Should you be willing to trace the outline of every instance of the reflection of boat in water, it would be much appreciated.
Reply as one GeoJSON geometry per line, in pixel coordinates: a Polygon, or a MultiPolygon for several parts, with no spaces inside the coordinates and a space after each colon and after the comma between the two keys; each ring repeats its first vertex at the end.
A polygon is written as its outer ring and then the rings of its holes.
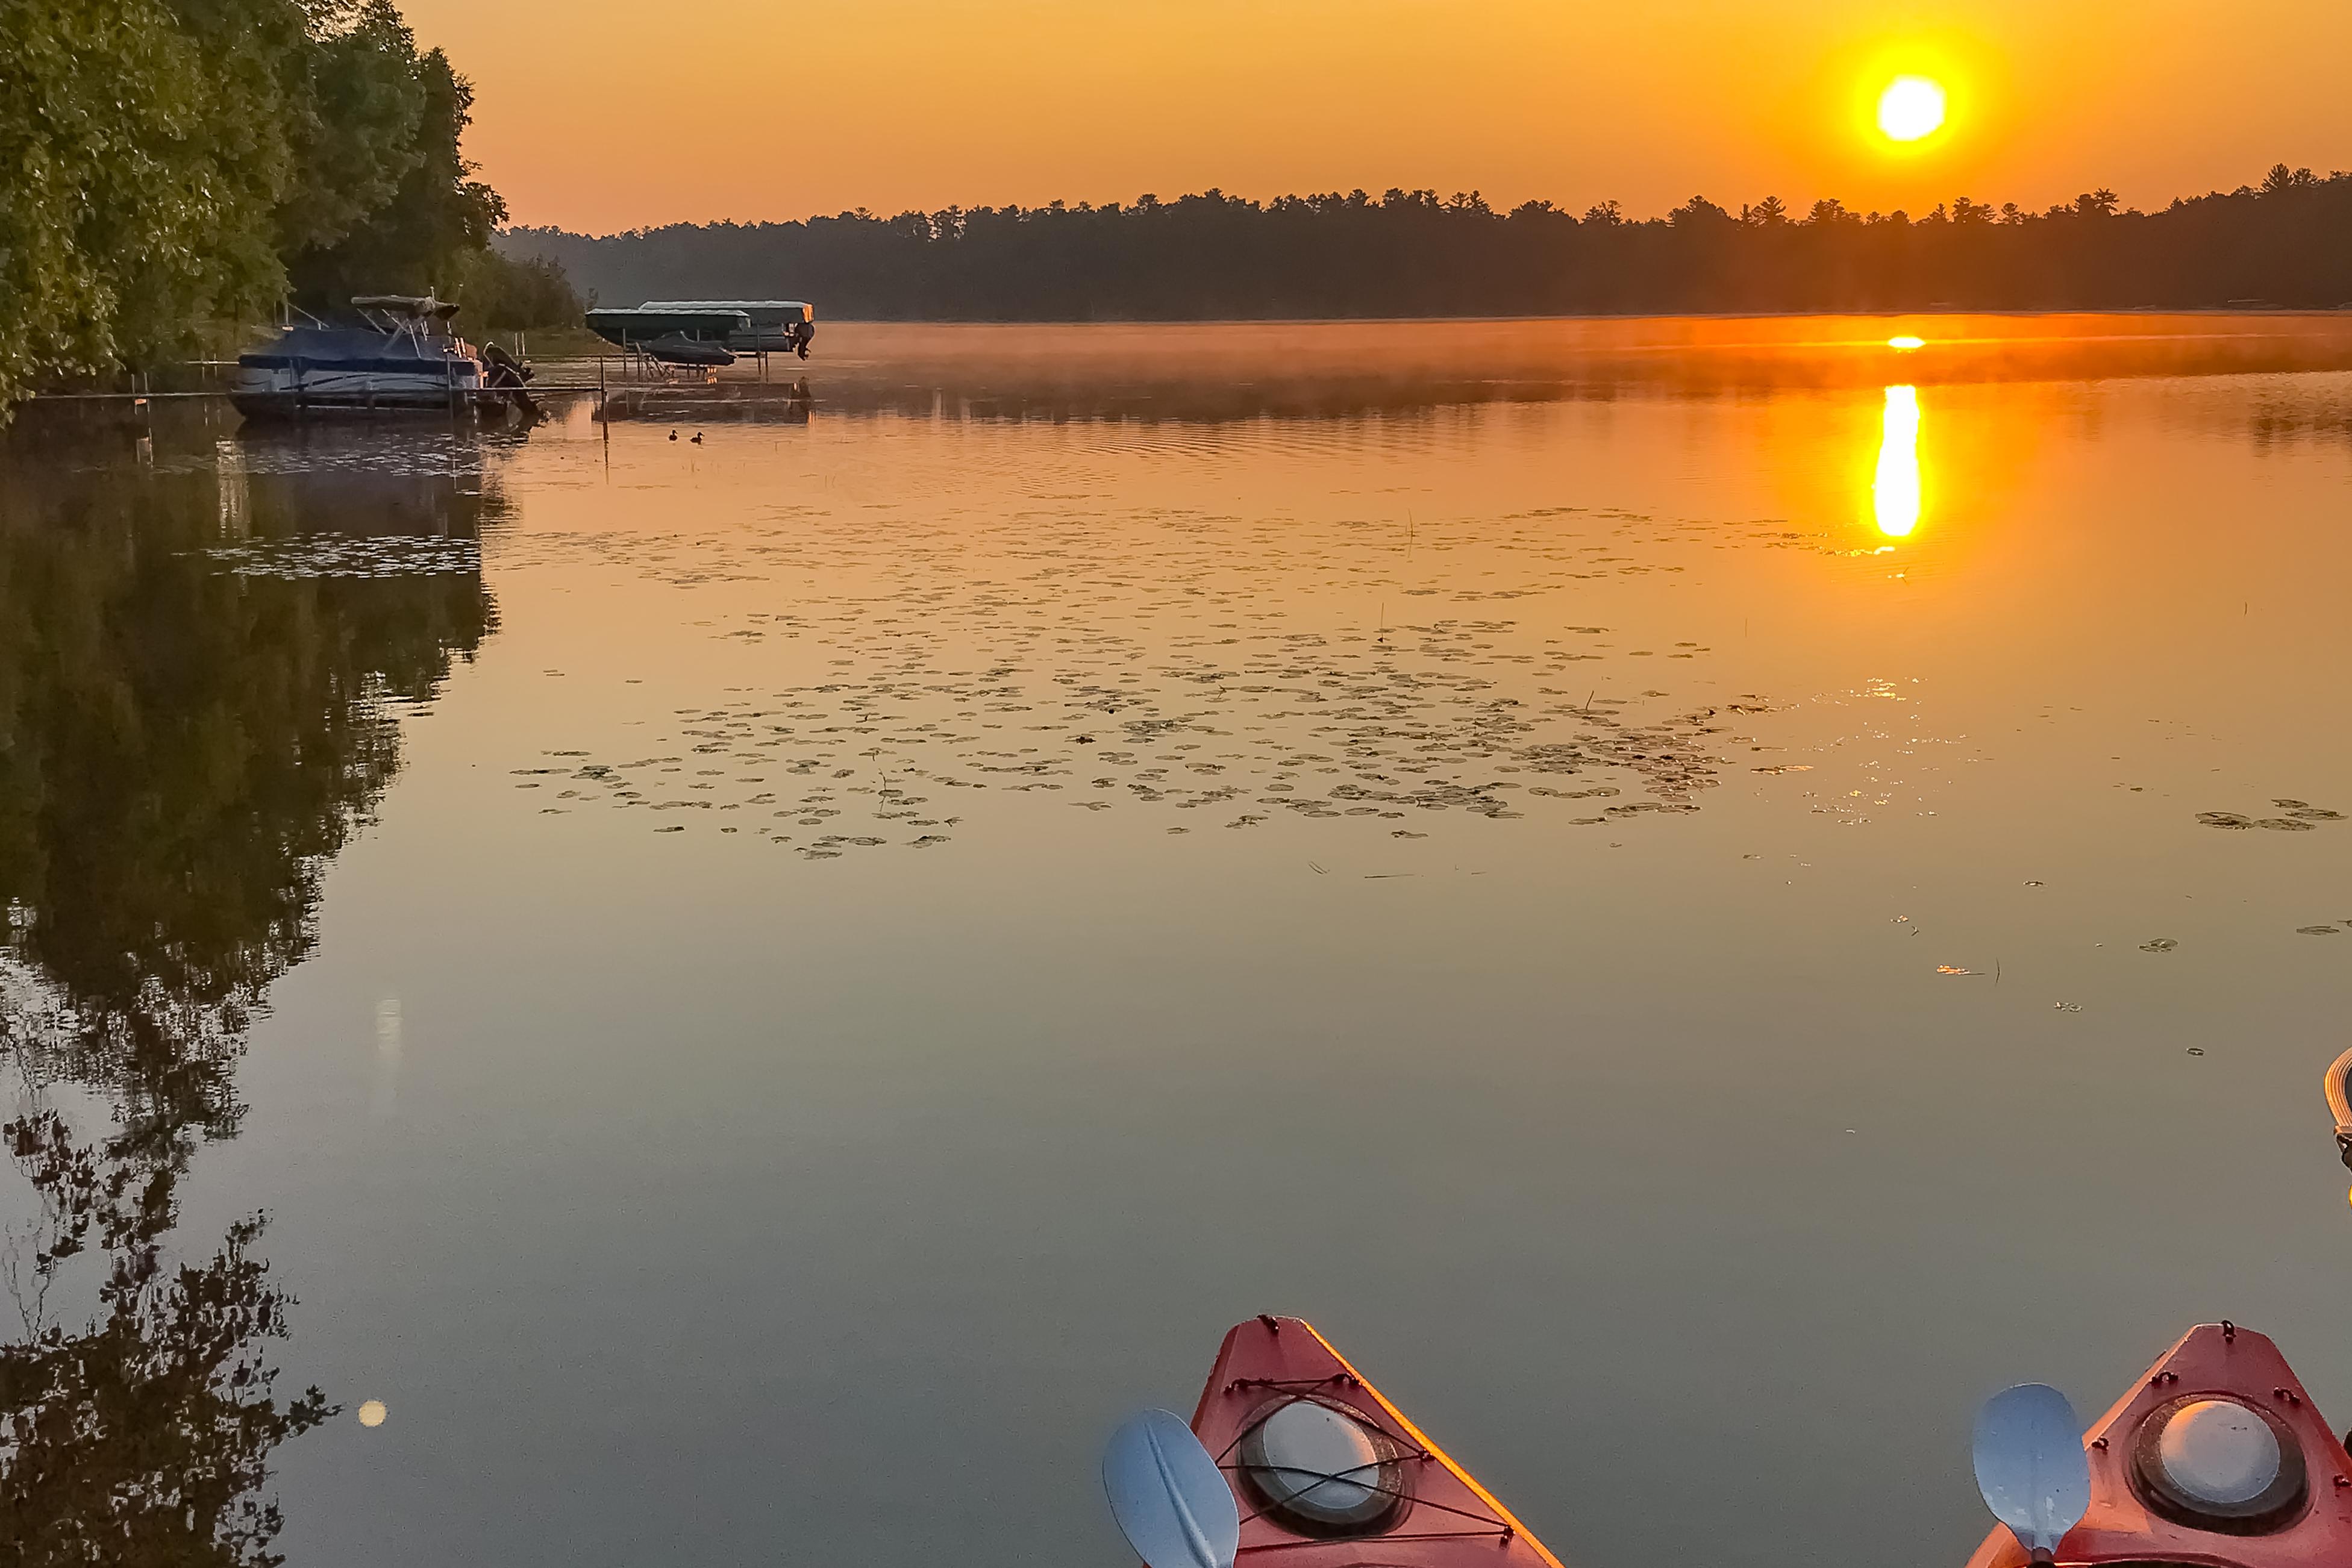
{"type": "Polygon", "coordinates": [[[478,576],[478,549],[445,549],[448,544],[477,545],[486,528],[513,516],[501,464],[492,456],[507,439],[467,424],[455,431],[419,428],[415,422],[294,423],[272,422],[245,426],[235,441],[215,447],[215,468],[217,518],[209,548],[217,559],[235,552],[328,565],[353,541],[391,541],[386,558],[430,563],[439,572],[469,553],[478,576]]]}
{"type": "Polygon", "coordinates": [[[454,413],[497,405],[505,399],[504,378],[486,374],[483,360],[452,328],[458,305],[427,297],[360,296],[351,301],[367,325],[358,328],[313,325],[289,328],[266,348],[240,356],[231,396],[237,409],[249,418],[298,416],[316,413],[419,410],[454,413]]]}

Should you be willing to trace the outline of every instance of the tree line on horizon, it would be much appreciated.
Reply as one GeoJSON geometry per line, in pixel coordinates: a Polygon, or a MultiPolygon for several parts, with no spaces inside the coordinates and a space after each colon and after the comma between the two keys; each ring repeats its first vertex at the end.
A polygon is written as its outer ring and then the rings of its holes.
{"type": "Polygon", "coordinates": [[[2252,303],[2325,308],[2352,302],[2352,172],[2321,174],[2279,163],[2256,184],[2177,200],[2153,214],[2126,207],[2104,187],[2037,212],[1958,197],[1924,214],[1859,212],[1826,197],[1801,214],[1775,196],[1732,210],[1697,195],[1662,216],[1633,219],[1612,200],[1576,214],[1540,200],[1497,211],[1474,191],[1443,198],[1431,190],[1290,195],[1262,203],[1213,190],[1164,202],[1149,193],[1129,204],[958,208],[881,216],[862,210],[790,222],[680,224],[599,236],[545,227],[506,229],[496,242],[509,256],[553,263],[594,300],[622,306],[654,298],[806,298],[834,317],[892,319],[1059,320],[1349,318],[1634,313],[2188,308],[2252,303]]]}
{"type": "Polygon", "coordinates": [[[268,320],[285,300],[326,314],[361,292],[441,292],[486,308],[467,319],[522,326],[577,316],[578,302],[551,269],[511,263],[488,246],[507,208],[460,152],[474,94],[439,49],[421,52],[393,0],[74,0],[74,4],[0,4],[0,411],[27,390],[123,368],[145,369],[188,357],[215,324],[268,320]]]}

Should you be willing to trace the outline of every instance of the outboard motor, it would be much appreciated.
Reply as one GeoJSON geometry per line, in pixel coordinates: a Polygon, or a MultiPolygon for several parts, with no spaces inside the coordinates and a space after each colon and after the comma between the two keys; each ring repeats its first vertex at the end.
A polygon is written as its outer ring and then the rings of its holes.
{"type": "Polygon", "coordinates": [[[535,371],[527,364],[516,360],[506,350],[495,343],[486,343],[481,352],[485,367],[484,383],[487,388],[504,394],[528,418],[535,421],[540,415],[540,409],[522,389],[527,382],[535,378],[535,371]]]}

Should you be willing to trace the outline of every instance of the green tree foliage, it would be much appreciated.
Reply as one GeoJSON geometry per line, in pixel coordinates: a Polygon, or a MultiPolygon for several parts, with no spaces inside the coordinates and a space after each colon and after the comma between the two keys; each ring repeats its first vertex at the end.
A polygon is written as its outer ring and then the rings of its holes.
{"type": "Polygon", "coordinates": [[[481,247],[504,209],[459,153],[471,91],[438,51],[420,55],[391,0],[0,0],[0,406],[31,385],[176,356],[205,319],[263,317],[288,291],[289,256],[315,287],[404,287],[437,282],[481,247]]]}
{"type": "Polygon", "coordinates": [[[157,351],[201,317],[257,308],[281,284],[269,225],[290,163],[272,125],[279,105],[274,68],[289,29],[299,37],[300,16],[273,0],[254,0],[241,23],[213,5],[178,9],[166,0],[0,0],[0,397],[30,378],[84,373],[157,351]]]}
{"type": "MultiPolygon", "coordinates": [[[[404,146],[409,161],[388,197],[331,243],[310,246],[291,256],[289,267],[298,295],[312,308],[333,308],[356,292],[416,292],[450,287],[467,259],[486,247],[495,228],[507,216],[504,203],[489,186],[470,177],[474,171],[460,152],[461,138],[471,119],[472,89],[438,49],[417,57],[404,27],[399,37],[408,47],[418,106],[404,146]]],[[[390,11],[380,0],[371,10],[390,11]]]]}
{"type": "Polygon", "coordinates": [[[332,246],[343,240],[360,222],[385,206],[422,160],[416,142],[427,105],[413,37],[390,0],[310,0],[311,47],[301,54],[289,80],[289,136],[295,169],[278,212],[278,246],[284,254],[332,246]]]}
{"type": "Polygon", "coordinates": [[[2153,214],[2125,210],[2114,191],[2097,188],[2038,215],[1960,196],[1916,221],[1905,212],[1863,213],[1824,197],[1800,217],[1777,195],[1730,212],[1696,197],[1663,217],[1634,221],[1612,201],[1577,216],[1544,202],[1497,213],[1471,196],[1444,201],[1434,192],[1338,193],[1256,203],[1213,192],[1127,205],[949,210],[880,217],[859,212],[785,224],[678,225],[597,238],[546,229],[511,230],[499,242],[515,254],[543,254],[604,299],[794,296],[819,300],[834,316],[940,319],[1115,319],[1733,311],[1897,310],[1948,306],[1990,309],[2219,306],[2245,299],[2316,308],[2352,302],[2352,177],[2278,166],[2255,187],[2186,200],[2153,214]]]}
{"type": "Polygon", "coordinates": [[[559,264],[539,256],[516,260],[488,247],[465,258],[448,296],[465,306],[464,320],[478,329],[509,330],[580,325],[585,307],[559,264]]]}

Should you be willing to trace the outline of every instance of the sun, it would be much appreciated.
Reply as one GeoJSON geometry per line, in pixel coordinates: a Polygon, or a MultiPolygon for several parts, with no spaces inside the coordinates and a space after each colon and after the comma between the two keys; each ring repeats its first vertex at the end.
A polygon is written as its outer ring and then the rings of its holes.
{"type": "Polygon", "coordinates": [[[1885,89],[1878,99],[1876,116],[1878,127],[1886,137],[1899,142],[1915,142],[1931,134],[1942,127],[1946,115],[1946,91],[1939,83],[1924,76],[1906,75],[1895,78],[1885,89]]]}

